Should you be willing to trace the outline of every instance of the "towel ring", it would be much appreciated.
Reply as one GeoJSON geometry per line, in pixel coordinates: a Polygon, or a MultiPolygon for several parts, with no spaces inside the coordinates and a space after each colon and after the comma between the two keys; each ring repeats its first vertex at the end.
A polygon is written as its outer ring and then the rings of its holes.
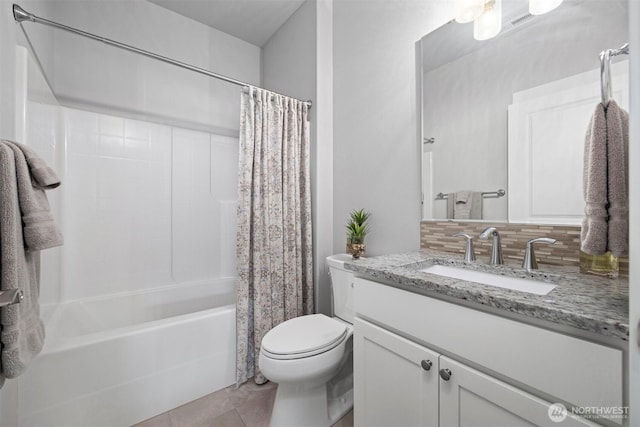
{"type": "Polygon", "coordinates": [[[627,43],[618,49],[606,49],[600,52],[600,69],[601,91],[601,101],[604,107],[608,106],[608,104],[612,96],[612,90],[610,70],[611,62],[611,57],[623,54],[629,54],[629,44],[627,43]]]}

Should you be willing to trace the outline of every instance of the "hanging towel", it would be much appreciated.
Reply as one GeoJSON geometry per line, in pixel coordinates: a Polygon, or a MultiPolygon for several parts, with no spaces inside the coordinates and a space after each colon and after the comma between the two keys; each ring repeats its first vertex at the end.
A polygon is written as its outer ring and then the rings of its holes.
{"type": "Polygon", "coordinates": [[[13,150],[16,161],[16,167],[18,186],[19,205],[22,215],[24,243],[27,250],[36,251],[62,245],[62,236],[53,219],[47,198],[43,190],[57,188],[61,182],[55,173],[36,153],[26,146],[12,141],[1,141],[13,150]]]}
{"type": "Polygon", "coordinates": [[[482,195],[480,192],[468,191],[457,191],[459,192],[449,193],[447,197],[447,217],[451,219],[482,219],[482,195]]]}
{"type": "Polygon", "coordinates": [[[581,251],[593,255],[601,255],[610,250],[616,257],[626,255],[628,251],[628,199],[627,195],[628,155],[628,113],[621,109],[613,99],[606,108],[601,104],[597,105],[589,125],[585,140],[583,178],[583,192],[585,203],[585,215],[582,222],[581,237],[581,251]]]}
{"type": "Polygon", "coordinates": [[[617,257],[628,255],[628,231],[629,227],[628,206],[628,144],[629,132],[628,113],[621,108],[614,100],[610,100],[606,110],[607,130],[607,153],[608,169],[607,173],[608,183],[608,244],[607,249],[617,257]]]}
{"type": "Polygon", "coordinates": [[[62,245],[62,237],[50,218],[49,206],[43,188],[59,185],[59,181],[55,175],[33,152],[18,144],[6,141],[0,141],[0,290],[22,289],[24,298],[20,303],[0,308],[0,324],[2,328],[0,339],[2,346],[0,353],[0,387],[6,378],[13,378],[24,372],[31,361],[41,350],[44,343],[44,326],[40,318],[40,311],[38,302],[39,286],[40,248],[62,245]],[[25,233],[28,223],[33,232],[25,233]],[[38,171],[34,174],[30,173],[32,167],[38,171]],[[31,246],[26,245],[29,238],[31,246]]]}
{"type": "Polygon", "coordinates": [[[583,177],[583,194],[585,202],[585,215],[582,222],[581,235],[581,251],[593,255],[600,255],[606,253],[607,243],[608,221],[607,206],[607,136],[606,113],[603,105],[599,103],[596,107],[588,128],[585,139],[583,177]]]}

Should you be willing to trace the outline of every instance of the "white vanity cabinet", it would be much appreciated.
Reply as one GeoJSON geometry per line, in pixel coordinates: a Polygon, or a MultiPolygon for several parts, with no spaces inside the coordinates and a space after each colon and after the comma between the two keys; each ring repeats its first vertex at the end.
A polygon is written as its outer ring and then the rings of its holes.
{"type": "Polygon", "coordinates": [[[381,328],[356,318],[353,323],[356,333],[354,337],[354,408],[356,408],[356,425],[369,427],[410,426],[434,426],[438,424],[438,360],[439,354],[381,328]]]}
{"type": "MultiPolygon", "coordinates": [[[[356,278],[355,285],[354,357],[354,406],[356,427],[385,426],[480,426],[559,425],[549,417],[549,408],[554,403],[562,403],[570,407],[623,407],[623,356],[621,350],[584,340],[364,279],[356,278]]],[[[591,421],[571,415],[571,408],[562,425],[594,425],[591,421]]],[[[621,419],[611,422],[623,424],[621,419]]]]}
{"type": "MultiPolygon", "coordinates": [[[[451,372],[449,380],[441,380],[440,385],[439,426],[471,427],[484,427],[507,426],[511,427],[538,426],[552,426],[557,424],[550,418],[550,409],[551,403],[444,356],[440,357],[440,369],[451,372]]],[[[594,426],[592,422],[573,416],[569,415],[562,422],[562,426],[594,426]]],[[[562,414],[553,412],[554,408],[551,408],[551,413],[554,417],[562,414]]],[[[554,418],[559,422],[561,418],[554,418]]]]}

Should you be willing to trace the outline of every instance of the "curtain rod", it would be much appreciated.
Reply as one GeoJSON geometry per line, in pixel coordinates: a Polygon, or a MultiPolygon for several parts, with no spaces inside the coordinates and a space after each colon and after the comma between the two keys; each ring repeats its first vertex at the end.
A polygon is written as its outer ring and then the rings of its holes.
{"type": "MultiPolygon", "coordinates": [[[[68,26],[39,17],[26,11],[17,4],[13,4],[13,15],[16,22],[21,23],[24,21],[29,21],[46,25],[89,38],[115,47],[142,55],[195,72],[246,88],[252,88],[262,89],[274,93],[278,93],[256,86],[186,63],[129,45],[68,26]]],[[[312,103],[310,100],[305,101],[299,100],[311,107],[312,103]]]]}

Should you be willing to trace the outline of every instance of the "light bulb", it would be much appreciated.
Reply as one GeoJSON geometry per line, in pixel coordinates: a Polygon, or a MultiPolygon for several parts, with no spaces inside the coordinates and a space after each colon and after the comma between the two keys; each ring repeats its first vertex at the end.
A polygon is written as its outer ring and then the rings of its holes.
{"type": "Polygon", "coordinates": [[[482,14],[484,7],[485,0],[455,0],[455,20],[460,23],[465,23],[470,22],[474,20],[482,14]]]}
{"type": "Polygon", "coordinates": [[[539,15],[544,14],[556,8],[561,4],[563,0],[529,0],[529,13],[533,15],[539,15]]]}
{"type": "Polygon", "coordinates": [[[484,11],[474,22],[474,39],[479,40],[486,40],[495,36],[500,32],[502,25],[502,9],[501,4],[502,0],[488,0],[484,7],[484,11]]]}

